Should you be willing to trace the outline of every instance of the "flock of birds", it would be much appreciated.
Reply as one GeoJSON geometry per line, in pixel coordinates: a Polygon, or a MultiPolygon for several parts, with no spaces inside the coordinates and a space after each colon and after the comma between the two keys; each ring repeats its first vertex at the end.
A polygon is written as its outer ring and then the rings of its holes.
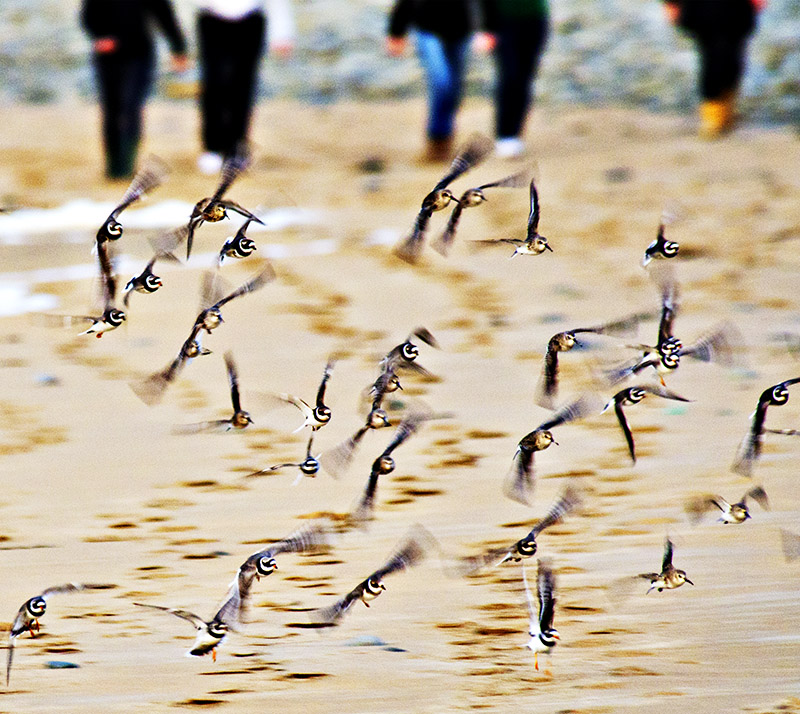
{"type": "MultiPolygon", "coordinates": [[[[666,239],[663,220],[655,240],[646,248],[642,261],[660,291],[660,313],[642,312],[603,324],[558,332],[549,340],[534,401],[552,412],[547,419],[519,440],[502,490],[508,498],[530,505],[535,483],[534,456],[556,443],[553,431],[569,423],[613,409],[626,442],[631,461],[636,462],[635,440],[625,410],[649,396],[684,402],[691,401],[667,388],[664,377],[676,371],[683,357],[733,366],[742,341],[734,326],[723,323],[685,347],[674,331],[680,295],[669,261],[679,253],[678,243],[666,239]],[[559,359],[591,335],[623,340],[654,314],[660,315],[654,344],[630,344],[632,359],[605,371],[602,377],[609,389],[622,386],[605,404],[595,392],[587,392],[559,406],[559,359]]],[[[187,223],[152,241],[154,252],[144,269],[125,284],[121,310],[117,303],[118,281],[114,266],[114,247],[122,235],[121,213],[164,181],[167,167],[158,159],[150,158],[96,234],[95,244],[104,307],[100,315],[59,317],[59,321],[90,323],[81,334],[101,337],[124,323],[133,293],[153,294],[163,283],[153,271],[158,261],[179,261],[176,253],[185,243],[188,260],[196,231],[204,222],[217,222],[236,214],[245,220],[220,249],[217,263],[250,257],[258,246],[245,234],[252,222],[262,223],[257,215],[224,196],[248,164],[245,155],[226,160],[216,192],[196,203],[187,223]]],[[[395,470],[393,454],[429,420],[447,418],[422,403],[411,402],[389,442],[373,462],[364,492],[342,526],[322,518],[308,523],[281,540],[246,557],[210,620],[183,609],[136,602],[135,606],[162,611],[187,621],[198,631],[188,655],[213,655],[227,634],[244,624],[254,584],[278,569],[277,557],[284,553],[309,552],[330,547],[333,534],[361,527],[375,516],[379,478],[395,470]]],[[[402,389],[401,380],[406,373],[431,374],[418,363],[419,343],[438,349],[438,341],[428,329],[419,326],[381,359],[376,379],[366,387],[368,407],[362,426],[339,446],[312,455],[314,435],[330,422],[332,413],[325,396],[337,360],[328,360],[313,402],[287,393],[273,395],[276,401],[296,407],[304,420],[297,430],[310,429],[305,457],[253,472],[253,476],[281,469],[298,469],[298,479],[315,476],[321,468],[338,477],[346,471],[367,432],[392,425],[384,404],[387,395],[402,389]]],[[[453,207],[443,233],[431,245],[444,256],[450,251],[464,210],[484,203],[488,189],[530,187],[530,207],[525,238],[478,242],[514,244],[514,255],[539,255],[554,248],[538,232],[540,209],[537,187],[526,170],[467,190],[457,198],[449,185],[488,156],[492,141],[475,135],[458,154],[443,177],[423,200],[411,232],[394,249],[396,256],[412,264],[420,259],[433,213],[453,207]]],[[[537,671],[539,654],[552,652],[560,636],[554,625],[557,585],[552,558],[539,558],[534,599],[523,563],[538,553],[537,536],[581,505],[581,493],[569,484],[544,516],[526,534],[509,546],[447,561],[446,573],[460,577],[511,563],[522,563],[522,577],[530,614],[529,641],[537,671]]],[[[277,277],[269,263],[262,263],[258,273],[234,290],[225,283],[218,269],[203,274],[200,311],[176,355],[164,369],[130,385],[147,405],[156,404],[186,366],[195,359],[212,353],[201,342],[223,323],[222,307],[261,288],[277,277]]],[[[359,601],[367,606],[386,589],[384,578],[417,565],[431,550],[443,551],[423,526],[415,524],[381,566],[330,606],[311,612],[313,626],[335,626],[359,601]]],[[[764,389],[732,467],[736,473],[751,477],[767,434],[798,435],[800,431],[766,428],[768,408],[788,402],[790,386],[800,383],[799,376],[764,389]]],[[[101,584],[71,583],[48,588],[20,606],[10,630],[7,665],[9,683],[16,639],[26,631],[34,637],[51,596],[109,587],[101,584]]],[[[764,487],[753,486],[735,504],[714,493],[690,499],[685,507],[693,522],[714,510],[722,524],[741,524],[751,517],[748,500],[770,507],[764,487]]],[[[246,429],[253,421],[242,405],[236,366],[232,353],[224,354],[232,406],[231,417],[178,427],[179,432],[246,429]]],[[[675,589],[692,580],[673,564],[674,544],[666,537],[660,572],[641,573],[625,580],[648,582],[647,592],[675,589]]],[[[787,558],[800,558],[800,536],[783,529],[783,545],[787,558]]]]}

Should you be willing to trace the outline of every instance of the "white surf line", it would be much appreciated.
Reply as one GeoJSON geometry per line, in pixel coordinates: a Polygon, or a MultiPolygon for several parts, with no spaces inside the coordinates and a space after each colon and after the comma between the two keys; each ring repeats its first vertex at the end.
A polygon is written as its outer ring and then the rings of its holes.
{"type": "MultiPolygon", "coordinates": [[[[71,242],[76,231],[89,231],[93,234],[117,205],[112,203],[78,199],[54,208],[24,208],[0,215],[0,244],[13,245],[25,244],[28,236],[40,234],[65,234],[71,242]]],[[[141,229],[171,229],[186,223],[194,205],[180,200],[166,200],[147,206],[125,210],[123,223],[125,227],[141,229]]],[[[259,217],[265,225],[251,224],[248,233],[281,230],[290,226],[318,224],[323,222],[322,212],[312,209],[296,207],[279,207],[260,213],[259,217]]]]}

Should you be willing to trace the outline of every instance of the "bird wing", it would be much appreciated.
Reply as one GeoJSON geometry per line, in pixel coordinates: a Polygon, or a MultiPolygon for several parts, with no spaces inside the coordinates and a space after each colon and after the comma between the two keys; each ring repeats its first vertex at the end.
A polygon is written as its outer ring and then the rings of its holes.
{"type": "Polygon", "coordinates": [[[195,614],[189,611],[161,606],[134,602],[133,605],[157,610],[166,612],[189,622],[197,629],[201,629],[207,624],[204,620],[195,614]]]}
{"type": "Polygon", "coordinates": [[[496,181],[484,184],[478,187],[478,190],[484,190],[490,188],[518,188],[527,185],[529,181],[530,171],[529,169],[523,169],[523,170],[496,181]]]}
{"type": "Polygon", "coordinates": [[[249,165],[249,157],[246,152],[232,156],[226,159],[223,164],[221,171],[220,181],[216,190],[211,199],[212,203],[220,200],[224,194],[238,177],[249,165]]]}
{"type": "Polygon", "coordinates": [[[227,209],[235,212],[245,217],[250,221],[255,221],[263,225],[263,221],[257,216],[237,203],[229,200],[219,200],[218,204],[223,206],[227,209]]]}
{"type": "Polygon", "coordinates": [[[625,437],[630,455],[633,462],[635,465],[636,461],[634,439],[625,414],[622,407],[621,401],[615,398],[614,403],[614,408],[617,419],[625,437]]]}
{"type": "Polygon", "coordinates": [[[539,618],[537,614],[536,607],[529,585],[527,578],[525,565],[522,563],[521,568],[524,587],[529,616],[529,633],[531,637],[535,637],[540,634],[539,627],[539,618]]]}
{"type": "Polygon", "coordinates": [[[517,502],[528,505],[535,486],[534,459],[534,453],[532,449],[520,446],[515,453],[511,468],[504,481],[503,492],[506,497],[517,502]]]}
{"type": "Polygon", "coordinates": [[[436,192],[445,188],[453,181],[468,170],[482,161],[489,154],[493,147],[493,143],[488,137],[476,133],[469,138],[467,143],[459,152],[453,160],[447,172],[436,185],[432,192],[436,192]]]}
{"type": "Polygon", "coordinates": [[[672,565],[673,551],[674,549],[673,544],[668,537],[665,542],[665,548],[663,557],[662,562],[662,572],[668,570],[672,565]]]}
{"type": "Polygon", "coordinates": [[[409,529],[407,534],[382,567],[377,570],[371,575],[369,579],[381,579],[389,574],[415,566],[424,558],[427,552],[435,541],[432,535],[421,525],[416,524],[409,529]]]}
{"type": "Polygon", "coordinates": [[[417,215],[411,233],[400,241],[395,247],[393,251],[396,256],[405,262],[415,264],[418,260],[423,246],[425,234],[431,216],[431,212],[423,208],[417,215]]]}
{"type": "Polygon", "coordinates": [[[305,420],[299,429],[301,429],[313,419],[313,410],[310,405],[300,398],[287,393],[278,393],[276,396],[283,401],[296,407],[303,415],[305,420]]]}
{"type": "Polygon", "coordinates": [[[593,395],[585,394],[568,403],[556,411],[551,418],[541,424],[536,431],[549,430],[563,424],[582,418],[599,411],[599,404],[598,399],[593,395]]]}
{"type": "Polygon", "coordinates": [[[756,486],[748,491],[741,499],[743,503],[746,502],[746,499],[751,498],[757,502],[763,510],[769,510],[770,508],[769,500],[765,491],[762,486],[756,486]]]}
{"type": "Polygon", "coordinates": [[[226,352],[224,356],[230,389],[233,408],[235,413],[241,412],[240,392],[239,389],[237,369],[231,352],[226,352]]]}
{"type": "Polygon", "coordinates": [[[581,503],[581,498],[579,493],[571,486],[567,486],[562,494],[552,506],[548,512],[532,529],[528,537],[535,540],[536,536],[544,530],[560,521],[567,514],[581,503]]]}
{"type": "Polygon", "coordinates": [[[681,350],[681,356],[685,355],[704,362],[715,362],[727,366],[734,365],[734,349],[733,345],[742,343],[741,332],[731,323],[724,323],[712,331],[702,336],[690,346],[681,350]]]}
{"type": "Polygon", "coordinates": [[[215,307],[221,307],[232,300],[248,293],[253,292],[261,288],[276,277],[275,273],[271,265],[267,264],[267,266],[258,274],[225,297],[217,301],[215,307]]]}
{"type": "Polygon", "coordinates": [[[527,236],[529,240],[537,235],[540,217],[540,211],[538,193],[535,184],[535,180],[531,178],[530,185],[530,207],[527,230],[527,236]]]}
{"type": "Polygon", "coordinates": [[[168,174],[168,168],[162,160],[155,156],[149,156],[145,161],[143,167],[136,173],[119,204],[109,216],[109,220],[117,218],[122,211],[147,193],[159,186],[164,180],[168,174]]]}
{"type": "Polygon", "coordinates": [[[555,578],[549,559],[540,559],[538,563],[537,586],[537,594],[539,602],[539,626],[540,632],[545,632],[553,627],[555,600],[554,594],[555,588],[555,578]]]}
{"type": "Polygon", "coordinates": [[[332,371],[335,364],[335,359],[329,359],[325,367],[324,373],[316,395],[316,404],[317,408],[325,406],[324,401],[327,384],[331,376],[332,371]]]}
{"type": "Polygon", "coordinates": [[[684,402],[691,402],[692,400],[683,397],[660,385],[636,385],[636,388],[641,389],[649,393],[666,399],[684,402]]]}
{"type": "Polygon", "coordinates": [[[537,391],[537,404],[545,408],[552,409],[558,390],[558,351],[554,348],[553,337],[549,342],[542,369],[542,374],[537,391]]]}
{"type": "Polygon", "coordinates": [[[331,476],[338,478],[344,474],[350,465],[354,454],[361,440],[368,429],[368,426],[362,426],[354,435],[320,456],[320,463],[331,476]]]}
{"type": "Polygon", "coordinates": [[[329,607],[321,608],[310,613],[311,619],[323,626],[334,626],[340,621],[353,605],[356,602],[361,598],[368,581],[364,580],[352,590],[329,607]]]}
{"type": "Polygon", "coordinates": [[[460,201],[456,201],[456,204],[452,210],[445,228],[438,238],[432,242],[432,247],[443,256],[447,256],[454,240],[457,227],[464,209],[463,205],[460,201]]]}

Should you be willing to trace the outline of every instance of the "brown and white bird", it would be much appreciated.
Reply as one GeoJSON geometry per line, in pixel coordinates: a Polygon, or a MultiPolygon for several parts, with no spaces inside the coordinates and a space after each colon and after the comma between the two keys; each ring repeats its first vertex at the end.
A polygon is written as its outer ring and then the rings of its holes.
{"type": "Polygon", "coordinates": [[[530,182],[530,207],[527,225],[526,239],[512,239],[508,238],[474,241],[474,243],[487,245],[491,244],[506,243],[515,245],[515,252],[509,257],[513,258],[518,255],[538,255],[546,251],[554,252],[546,238],[538,233],[538,229],[540,218],[540,209],[538,191],[533,178],[530,182]]]}
{"type": "Polygon", "coordinates": [[[447,172],[423,200],[411,233],[406,237],[395,247],[394,254],[406,262],[413,264],[417,262],[423,249],[425,236],[430,219],[434,212],[442,210],[448,206],[456,198],[448,187],[452,182],[471,168],[481,162],[489,153],[494,145],[488,137],[477,134],[471,137],[452,162],[447,172]]]}
{"type": "Polygon", "coordinates": [[[646,593],[650,593],[653,589],[661,592],[666,589],[674,589],[680,587],[685,583],[694,584],[687,576],[685,571],[675,568],[672,563],[674,550],[672,542],[667,538],[665,544],[665,548],[662,563],[662,568],[660,573],[643,573],[636,577],[650,581],[650,586],[646,593]]]}
{"type": "Polygon", "coordinates": [[[467,189],[456,202],[444,231],[432,242],[431,247],[445,257],[449,254],[462,213],[465,209],[475,207],[488,200],[484,192],[491,188],[514,188],[525,186],[528,182],[529,170],[524,170],[499,180],[481,185],[474,188],[467,189]]]}
{"type": "Polygon", "coordinates": [[[648,313],[637,313],[621,319],[595,326],[575,329],[557,333],[550,338],[545,355],[541,378],[538,385],[536,395],[536,403],[545,408],[552,409],[558,396],[559,380],[559,353],[569,351],[582,344],[576,336],[582,334],[604,335],[614,337],[630,336],[636,329],[639,323],[648,317],[648,313]]]}
{"type": "Polygon", "coordinates": [[[331,606],[314,611],[310,616],[319,626],[326,627],[337,625],[358,601],[363,602],[366,607],[386,589],[383,579],[387,576],[417,565],[422,561],[435,541],[430,533],[420,525],[415,525],[384,564],[331,606]]]}
{"type": "Polygon", "coordinates": [[[249,165],[249,157],[244,153],[227,158],[222,166],[220,182],[215,192],[212,196],[201,199],[193,208],[187,227],[187,259],[190,258],[195,230],[205,222],[218,222],[228,217],[228,210],[232,211],[259,223],[263,223],[257,216],[238,204],[223,197],[232,184],[249,165]]]}
{"type": "Polygon", "coordinates": [[[787,403],[789,398],[789,386],[800,383],[800,377],[787,380],[772,386],[763,391],[759,398],[756,410],[751,416],[751,425],[737,452],[732,468],[734,472],[744,476],[751,476],[754,464],[760,456],[764,433],[779,433],[793,435],[793,430],[770,430],[765,428],[766,415],[770,406],[781,406],[787,403]]]}
{"type": "Polygon", "coordinates": [[[379,477],[392,472],[395,467],[395,462],[391,455],[395,450],[417,432],[421,424],[434,417],[430,410],[416,406],[411,408],[398,426],[391,440],[385,449],[375,460],[372,465],[369,478],[364,491],[352,515],[352,519],[358,523],[362,523],[372,518],[374,510],[374,503],[379,477]]]}
{"type": "Polygon", "coordinates": [[[16,639],[25,632],[29,632],[32,638],[40,629],[39,620],[46,612],[48,600],[54,595],[79,592],[90,589],[97,589],[110,587],[76,583],[69,583],[55,586],[46,589],[38,595],[27,600],[19,609],[10,627],[7,661],[7,687],[9,683],[16,639]]]}
{"type": "Polygon", "coordinates": [[[233,412],[232,416],[227,419],[208,421],[187,425],[182,425],[175,428],[175,433],[188,434],[217,429],[225,427],[228,431],[232,429],[242,430],[248,427],[253,421],[248,412],[242,409],[241,403],[237,369],[231,353],[227,351],[224,356],[230,389],[233,412]]]}
{"type": "Polygon", "coordinates": [[[686,510],[693,522],[698,522],[707,512],[716,508],[721,512],[718,522],[725,524],[740,524],[751,518],[749,508],[747,503],[748,499],[754,499],[764,510],[769,510],[769,503],[767,495],[763,487],[757,486],[747,491],[737,503],[730,503],[720,496],[711,494],[690,499],[686,505],[686,510]]]}
{"type": "Polygon", "coordinates": [[[480,555],[463,558],[457,567],[457,571],[463,575],[471,574],[485,567],[495,567],[510,561],[517,562],[535,555],[538,548],[536,537],[547,528],[559,522],[581,503],[581,496],[573,486],[567,486],[545,516],[535,524],[528,534],[508,547],[500,548],[494,548],[480,555]]]}
{"type": "Polygon", "coordinates": [[[661,386],[644,384],[630,387],[617,392],[603,409],[603,413],[613,406],[616,417],[625,437],[629,453],[634,464],[636,463],[635,445],[633,435],[624,412],[623,407],[637,404],[650,394],[666,399],[684,402],[691,401],[661,386]]]}
{"type": "Polygon", "coordinates": [[[513,460],[512,467],[504,483],[504,493],[508,498],[528,505],[535,486],[534,463],[534,454],[547,448],[552,444],[558,445],[554,438],[551,430],[559,426],[585,417],[599,411],[600,405],[593,395],[586,394],[562,407],[549,418],[520,440],[513,460]]]}
{"type": "Polygon", "coordinates": [[[232,300],[259,289],[275,278],[275,273],[268,264],[262,271],[239,287],[223,297],[226,285],[216,273],[209,271],[204,274],[201,289],[200,310],[188,338],[184,341],[178,354],[166,368],[130,385],[134,392],[148,405],[153,405],[159,402],[170,383],[174,381],[186,364],[196,357],[211,354],[210,350],[203,347],[201,343],[202,331],[209,333],[223,322],[221,308],[232,300]]]}

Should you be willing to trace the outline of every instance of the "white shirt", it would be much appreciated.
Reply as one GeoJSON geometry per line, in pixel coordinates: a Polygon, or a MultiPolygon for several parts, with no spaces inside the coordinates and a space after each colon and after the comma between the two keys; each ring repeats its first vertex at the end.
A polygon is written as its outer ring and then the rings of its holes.
{"type": "Polygon", "coordinates": [[[240,20],[255,12],[261,11],[267,13],[269,24],[269,39],[272,44],[293,43],[295,33],[294,18],[289,0],[197,0],[196,4],[199,10],[208,12],[226,20],[240,20]]]}

